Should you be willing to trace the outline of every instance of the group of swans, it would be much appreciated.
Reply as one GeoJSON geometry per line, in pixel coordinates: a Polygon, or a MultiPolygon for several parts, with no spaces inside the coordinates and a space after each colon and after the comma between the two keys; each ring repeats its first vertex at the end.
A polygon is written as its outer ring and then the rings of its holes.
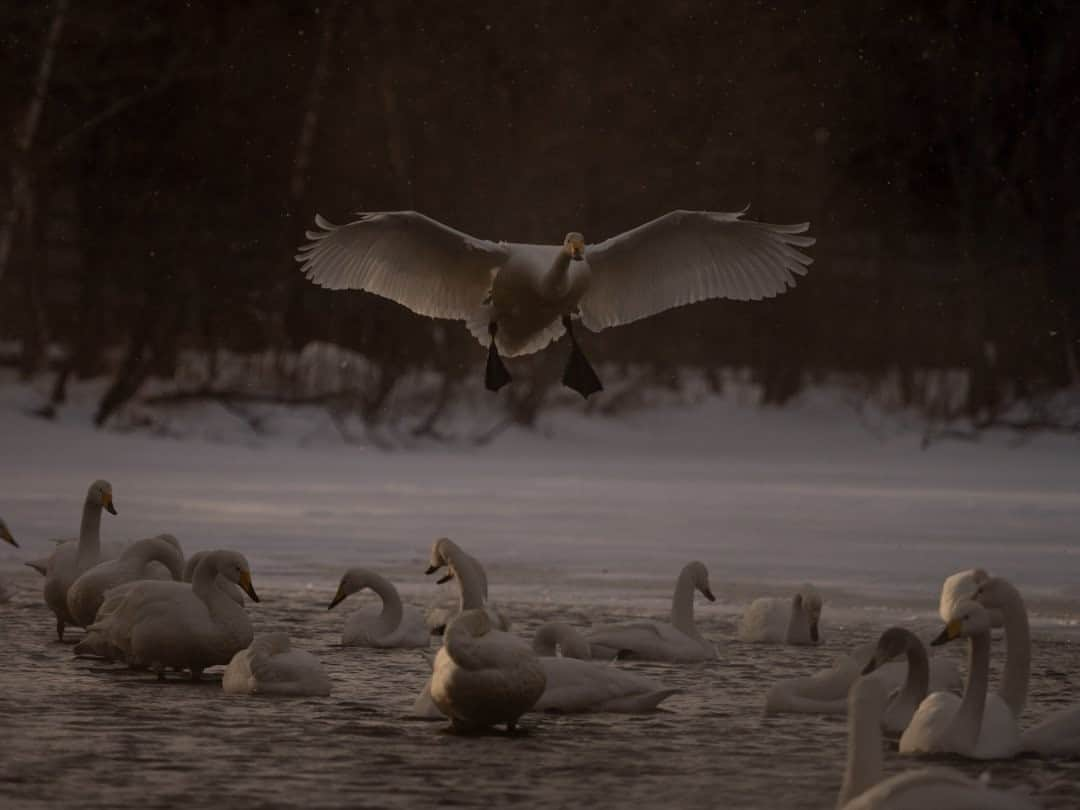
{"type": "Polygon", "coordinates": [[[593,332],[631,322],[677,307],[709,299],[759,300],[772,297],[795,285],[796,276],[805,274],[813,260],[799,249],[813,245],[816,239],[803,235],[810,224],[777,225],[742,219],[743,212],[732,213],[676,210],[603,242],[587,246],[581,233],[570,232],[559,246],[480,240],[413,211],[364,213],[351,223],[338,227],[320,216],[296,257],[308,279],[325,288],[363,290],[385,297],[427,317],[461,320],[488,352],[485,382],[488,390],[497,390],[512,380],[501,356],[529,355],[542,349],[566,332],[571,348],[562,383],[587,398],[603,386],[581,350],[572,327],[576,319],[593,332]]]}

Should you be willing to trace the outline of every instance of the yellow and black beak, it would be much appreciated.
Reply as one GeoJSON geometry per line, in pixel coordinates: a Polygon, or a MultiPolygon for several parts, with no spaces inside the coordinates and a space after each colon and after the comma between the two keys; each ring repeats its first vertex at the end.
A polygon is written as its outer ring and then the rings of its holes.
{"type": "Polygon", "coordinates": [[[439,570],[443,566],[435,565],[429,565],[425,572],[425,575],[430,575],[434,573],[439,570]]]}
{"type": "Polygon", "coordinates": [[[449,571],[435,582],[440,585],[445,583],[453,579],[454,575],[452,571],[449,571]]]}
{"type": "Polygon", "coordinates": [[[709,587],[704,587],[701,592],[709,602],[715,602],[716,598],[709,587]]]}
{"type": "Polygon", "coordinates": [[[870,660],[864,668],[861,673],[862,676],[868,675],[876,670],[880,664],[876,653],[870,660]]]}
{"type": "Polygon", "coordinates": [[[347,595],[341,587],[339,586],[338,590],[330,603],[327,608],[329,610],[334,608],[338,604],[345,599],[347,595]]]}
{"type": "Polygon", "coordinates": [[[931,641],[931,646],[940,646],[961,636],[962,624],[959,619],[952,619],[935,639],[931,641]]]}
{"type": "Polygon", "coordinates": [[[113,502],[113,497],[111,493],[105,493],[103,497],[103,506],[111,515],[117,515],[117,511],[113,502]]]}
{"type": "Polygon", "coordinates": [[[250,573],[246,570],[241,572],[238,582],[240,586],[254,602],[258,603],[260,600],[253,586],[250,573]]]}

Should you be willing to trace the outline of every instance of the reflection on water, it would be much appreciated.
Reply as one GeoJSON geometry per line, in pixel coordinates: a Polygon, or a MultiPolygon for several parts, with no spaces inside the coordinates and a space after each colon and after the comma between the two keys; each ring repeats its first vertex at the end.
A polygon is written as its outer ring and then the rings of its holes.
{"type": "MultiPolygon", "coordinates": [[[[250,608],[258,633],[281,630],[322,659],[335,683],[331,698],[291,700],[224,696],[218,683],[156,682],[151,676],[72,657],[71,647],[54,642],[51,616],[33,592],[41,580],[21,579],[15,602],[0,608],[0,712],[3,742],[0,746],[0,805],[6,808],[48,807],[116,808],[220,804],[224,807],[382,807],[447,805],[476,807],[539,806],[798,808],[833,808],[845,758],[845,718],[798,715],[763,718],[762,695],[773,680],[818,670],[844,650],[877,634],[873,617],[849,627],[832,626],[824,648],[810,650],[733,642],[722,647],[719,661],[694,667],[636,663],[632,668],[685,691],[667,700],[662,711],[648,716],[527,716],[522,734],[459,737],[443,732],[443,724],[409,719],[408,711],[428,672],[428,660],[419,652],[341,648],[338,643],[343,613],[326,611],[321,593],[259,587],[265,602],[250,608]]],[[[1074,642],[1050,639],[1036,643],[1028,724],[1047,710],[1076,701],[1080,651],[1074,642]]],[[[1077,808],[1080,761],[1046,762],[1030,758],[989,767],[995,784],[1029,786],[1049,808],[1077,808]]],[[[554,605],[504,601],[519,633],[528,634],[543,622],[561,617],[581,626],[611,618],[609,609],[577,605],[570,613],[554,605]]],[[[718,619],[704,611],[699,624],[706,635],[718,639],[734,632],[731,612],[718,619]]],[[[889,773],[920,764],[892,753],[885,758],[889,773]]],[[[975,777],[988,766],[946,759],[975,777]]]]}

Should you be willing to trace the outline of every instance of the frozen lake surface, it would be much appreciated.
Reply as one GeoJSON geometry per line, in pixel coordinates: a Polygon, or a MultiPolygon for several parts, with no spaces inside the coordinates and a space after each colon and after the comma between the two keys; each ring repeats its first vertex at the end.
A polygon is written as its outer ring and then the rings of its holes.
{"type": "MultiPolygon", "coordinates": [[[[57,423],[23,415],[32,400],[28,390],[9,386],[0,401],[0,510],[24,547],[0,549],[0,575],[16,594],[0,611],[3,747],[0,753],[0,805],[6,807],[305,806],[539,806],[833,807],[846,748],[843,717],[761,717],[763,692],[776,679],[815,671],[890,624],[903,622],[930,636],[941,581],[950,571],[979,565],[1012,579],[1028,598],[1036,638],[1027,724],[1053,708],[1080,703],[1080,533],[1080,443],[1046,437],[1017,447],[998,437],[979,444],[940,444],[923,451],[915,434],[871,431],[827,393],[808,397],[795,409],[764,412],[728,400],[643,412],[617,421],[555,413],[539,435],[507,432],[485,447],[428,445],[394,453],[341,444],[315,413],[268,413],[269,437],[252,437],[226,413],[176,413],[176,426],[200,425],[183,440],[88,430],[77,404],[57,423]],[[422,577],[430,543],[445,534],[487,563],[493,599],[506,607],[523,634],[556,617],[578,626],[666,612],[675,575],[689,558],[706,562],[719,603],[697,605],[701,630],[716,641],[732,636],[739,611],[756,595],[785,593],[808,579],[825,593],[824,647],[813,650],[729,643],[707,667],[633,666],[683,690],[653,716],[533,717],[524,735],[458,738],[406,715],[429,667],[417,652],[381,652],[337,647],[343,613],[325,610],[344,566],[363,565],[390,573],[410,602],[432,605],[450,595],[422,577]],[[322,659],[335,681],[329,699],[289,701],[226,698],[216,684],[167,683],[71,657],[71,646],[56,644],[37,576],[20,563],[49,553],[48,537],[74,535],[86,485],[100,476],[113,482],[119,516],[103,516],[104,540],[126,540],[170,530],[192,551],[227,546],[248,555],[263,603],[249,608],[257,632],[281,630],[322,659]]],[[[994,783],[1028,786],[1052,809],[1077,807],[1080,763],[1026,759],[991,766],[994,783]]],[[[918,763],[892,753],[885,760],[890,773],[918,763]]],[[[949,761],[976,776],[986,766],[949,761]]]]}

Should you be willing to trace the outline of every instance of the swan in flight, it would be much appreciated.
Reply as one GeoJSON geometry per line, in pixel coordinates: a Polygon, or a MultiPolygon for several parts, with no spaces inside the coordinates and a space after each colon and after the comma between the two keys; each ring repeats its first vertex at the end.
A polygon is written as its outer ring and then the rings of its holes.
{"type": "Polygon", "coordinates": [[[256,603],[259,599],[253,587],[248,563],[240,553],[216,550],[205,556],[197,567],[191,584],[154,580],[129,582],[111,589],[98,612],[97,621],[88,628],[86,637],[76,646],[75,653],[125,659],[130,666],[151,668],[162,678],[165,668],[189,669],[193,680],[198,681],[203,670],[211,666],[228,664],[235,654],[249,645],[253,639],[252,626],[247,614],[219,584],[223,580],[237,584],[256,603]]]}
{"type": "Polygon", "coordinates": [[[489,349],[485,381],[488,389],[496,391],[512,379],[501,358],[538,352],[566,331],[571,351],[562,382],[586,398],[603,387],[581,350],[571,325],[576,317],[592,331],[629,323],[673,308],[713,298],[756,300],[773,297],[795,285],[796,275],[804,275],[813,260],[799,249],[814,245],[815,238],[804,235],[810,223],[778,225],[742,219],[743,212],[728,213],[678,210],[597,244],[587,245],[581,233],[569,232],[560,246],[486,241],[475,238],[414,211],[360,213],[355,221],[338,227],[320,216],[296,258],[308,279],[327,289],[361,289],[392,300],[423,316],[464,321],[475,338],[489,349]]]}
{"type": "Polygon", "coordinates": [[[425,648],[429,646],[430,636],[423,613],[416,607],[402,603],[397,590],[391,582],[375,572],[362,568],[351,568],[343,575],[336,593],[327,609],[332,609],[350,595],[369,588],[380,597],[382,604],[381,611],[377,612],[366,610],[356,611],[347,618],[342,636],[342,644],[346,645],[385,648],[425,648]]]}
{"type": "Polygon", "coordinates": [[[996,694],[987,695],[988,688],[992,619],[990,612],[974,601],[955,602],[953,616],[941,634],[930,643],[937,646],[965,636],[969,644],[969,659],[967,680],[962,698],[951,692],[935,692],[926,697],[918,707],[899,741],[899,751],[906,754],[948,752],[975,759],[1010,759],[1020,752],[1020,735],[1016,720],[1008,704],[996,694]]]}
{"type": "Polygon", "coordinates": [[[812,586],[806,585],[789,600],[776,597],[762,597],[754,600],[740,619],[738,634],[740,640],[750,642],[770,642],[794,645],[817,645],[820,641],[819,628],[822,609],[822,598],[812,586]]]}
{"type": "Polygon", "coordinates": [[[137,541],[128,546],[117,558],[99,563],[81,575],[68,589],[67,600],[70,615],[78,626],[85,627],[93,623],[107,591],[126,582],[157,578],[150,563],[159,563],[166,569],[172,580],[180,581],[183,573],[183,556],[178,542],[173,535],[163,534],[158,536],[137,541]]]}
{"type": "Polygon", "coordinates": [[[504,723],[511,732],[521,715],[530,710],[544,693],[546,677],[537,657],[528,644],[509,633],[495,629],[486,611],[471,609],[463,612],[447,626],[443,645],[436,656],[430,683],[430,697],[435,706],[450,719],[455,729],[466,731],[504,723]]]}
{"type": "Polygon", "coordinates": [[[109,481],[97,480],[89,486],[84,504],[78,541],[61,541],[46,562],[44,593],[45,602],[56,617],[56,630],[59,640],[63,641],[65,625],[77,624],[70,612],[67,600],[68,590],[78,577],[101,561],[100,530],[101,513],[103,509],[113,515],[117,514],[113,498],[113,490],[109,481]]]}
{"type": "Polygon", "coordinates": [[[603,627],[591,633],[587,638],[594,658],[613,658],[617,656],[630,659],[690,663],[715,659],[717,655],[715,646],[700,635],[695,625],[693,611],[695,591],[699,591],[711,602],[716,600],[710,588],[707,569],[702,562],[694,561],[684,566],[676,582],[669,623],[653,621],[641,621],[603,627]]]}
{"type": "Polygon", "coordinates": [[[937,808],[953,810],[1037,810],[1038,805],[1023,794],[991,788],[981,780],[974,780],[951,768],[933,767],[903,772],[883,780],[883,767],[881,718],[887,702],[885,687],[874,678],[861,678],[852,686],[849,696],[847,762],[836,810],[913,810],[937,808]]]}
{"type": "Polygon", "coordinates": [[[331,691],[331,682],[319,660],[313,654],[292,647],[288,636],[284,632],[258,636],[247,648],[236,653],[226,668],[222,682],[223,691],[228,694],[253,694],[287,696],[328,696],[331,691]]]}
{"type": "MultiPolygon", "coordinates": [[[[1009,706],[1015,717],[1019,718],[1026,706],[1031,657],[1030,633],[1026,606],[1018,590],[1009,582],[1000,578],[987,578],[979,587],[973,598],[989,610],[999,611],[1003,622],[1007,649],[1003,677],[997,693],[1009,706]]],[[[1080,705],[1055,712],[1039,723],[1021,733],[1021,750],[1047,756],[1080,756],[1080,705]]]]}

